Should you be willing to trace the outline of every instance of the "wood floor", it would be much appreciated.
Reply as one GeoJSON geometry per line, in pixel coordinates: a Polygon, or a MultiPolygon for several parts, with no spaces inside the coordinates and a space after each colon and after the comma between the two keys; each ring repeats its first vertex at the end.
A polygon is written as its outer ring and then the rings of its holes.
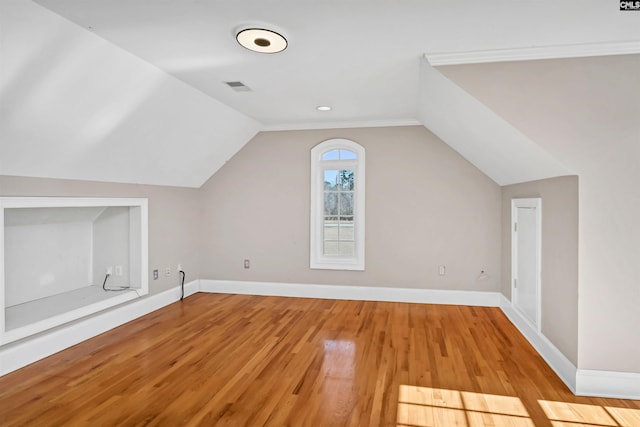
{"type": "Polygon", "coordinates": [[[200,293],[1,378],[0,383],[0,426],[53,426],[62,425],[127,426],[147,425],[154,426],[413,426],[542,426],[549,427],[640,426],[640,401],[574,397],[497,308],[326,300],[207,294],[200,293]]]}

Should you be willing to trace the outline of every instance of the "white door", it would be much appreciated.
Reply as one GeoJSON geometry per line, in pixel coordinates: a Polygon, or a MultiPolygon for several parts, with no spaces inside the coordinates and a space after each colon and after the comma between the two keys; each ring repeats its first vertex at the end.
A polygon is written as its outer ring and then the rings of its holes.
{"type": "Polygon", "coordinates": [[[533,199],[512,199],[512,304],[536,329],[540,331],[540,269],[541,225],[541,198],[533,199]]]}

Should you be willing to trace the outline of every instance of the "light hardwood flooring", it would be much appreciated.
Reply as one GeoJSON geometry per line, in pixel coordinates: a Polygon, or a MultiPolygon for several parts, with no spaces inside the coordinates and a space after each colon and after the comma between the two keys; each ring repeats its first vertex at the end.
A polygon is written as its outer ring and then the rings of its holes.
{"type": "Polygon", "coordinates": [[[640,427],[640,401],[574,397],[498,308],[206,294],[200,293],[0,378],[0,426],[46,426],[69,425],[111,426],[359,426],[540,426],[549,427],[607,426],[640,427]]]}

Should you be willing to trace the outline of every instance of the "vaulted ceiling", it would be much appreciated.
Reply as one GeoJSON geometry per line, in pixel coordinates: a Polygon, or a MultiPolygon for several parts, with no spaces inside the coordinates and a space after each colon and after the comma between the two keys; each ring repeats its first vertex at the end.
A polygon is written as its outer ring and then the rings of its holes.
{"type": "MultiPolygon", "coordinates": [[[[38,0],[36,4],[19,0],[7,0],[0,4],[3,67],[0,72],[0,154],[0,173],[193,186],[199,186],[259,130],[424,124],[498,183],[505,184],[571,173],[570,165],[538,141],[547,139],[543,126],[531,132],[531,123],[517,114],[537,115],[529,109],[549,111],[541,94],[514,87],[513,81],[526,86],[528,79],[557,84],[553,77],[567,68],[576,73],[571,91],[592,93],[594,85],[605,91],[610,79],[636,70],[640,48],[639,14],[620,11],[615,1],[583,0],[519,2],[507,1],[411,1],[402,3],[325,1],[237,2],[168,0],[156,2],[137,0],[38,0]],[[234,37],[238,27],[269,27],[284,34],[290,43],[283,53],[268,55],[251,52],[239,46],[234,37]],[[595,74],[570,66],[567,57],[591,57],[603,72],[595,74]],[[497,75],[513,73],[511,61],[518,61],[518,76],[502,87],[497,75]],[[531,108],[511,109],[495,99],[510,96],[531,108]],[[237,93],[224,84],[228,81],[241,81],[252,90],[237,93]],[[316,111],[317,105],[331,105],[331,112],[316,111]],[[625,62],[608,55],[628,55],[625,62]],[[492,63],[485,67],[473,63],[492,63]]],[[[589,116],[589,104],[598,100],[569,94],[562,101],[563,109],[589,116]]],[[[585,120],[584,133],[601,123],[585,120]]]]}

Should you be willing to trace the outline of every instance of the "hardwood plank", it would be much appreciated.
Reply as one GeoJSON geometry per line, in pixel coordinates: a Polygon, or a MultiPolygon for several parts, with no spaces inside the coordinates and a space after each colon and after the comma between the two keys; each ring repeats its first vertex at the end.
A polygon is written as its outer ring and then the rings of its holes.
{"type": "Polygon", "coordinates": [[[640,425],[640,401],[575,397],[497,308],[206,294],[197,294],[29,366],[0,378],[0,425],[5,426],[58,425],[241,426],[467,426],[545,426],[576,425],[628,427],[640,425]]]}

